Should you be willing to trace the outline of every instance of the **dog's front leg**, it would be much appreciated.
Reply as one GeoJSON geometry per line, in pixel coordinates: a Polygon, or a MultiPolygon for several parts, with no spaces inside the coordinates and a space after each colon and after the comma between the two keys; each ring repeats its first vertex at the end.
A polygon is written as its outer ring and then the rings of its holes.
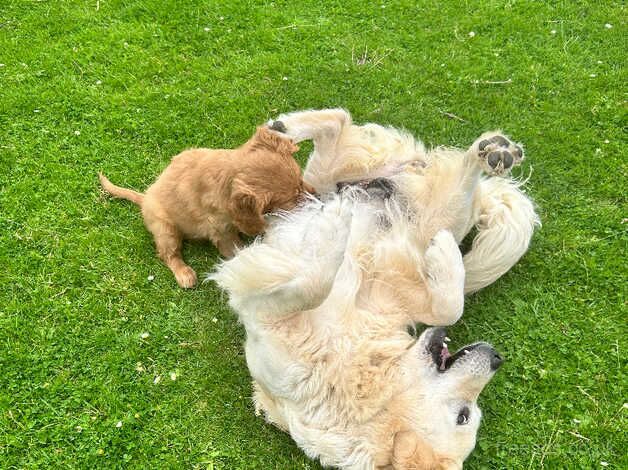
{"type": "Polygon", "coordinates": [[[351,224],[351,201],[337,199],[313,211],[308,223],[301,225],[291,220],[285,220],[286,227],[277,227],[269,233],[268,241],[256,243],[242,250],[232,259],[222,263],[218,270],[208,277],[229,293],[231,304],[240,315],[259,314],[282,315],[315,308],[325,300],[331,290],[337,272],[343,260],[351,224]]]}
{"type": "Polygon", "coordinates": [[[417,319],[421,322],[431,325],[449,325],[454,323],[462,316],[464,304],[464,290],[465,272],[461,252],[451,232],[447,230],[440,230],[432,239],[425,253],[425,270],[429,300],[429,311],[425,317],[417,319]]]}
{"type": "Polygon", "coordinates": [[[351,117],[348,112],[342,109],[325,109],[327,110],[304,111],[280,115],[276,121],[272,121],[269,125],[279,131],[283,132],[297,141],[313,139],[314,149],[308,160],[304,173],[304,179],[320,193],[333,192],[335,188],[334,170],[340,167],[341,152],[343,137],[352,124],[351,117]]]}
{"type": "Polygon", "coordinates": [[[335,145],[339,135],[344,127],[351,124],[351,117],[348,112],[342,109],[326,109],[322,110],[316,110],[300,111],[281,115],[275,120],[271,120],[268,124],[270,128],[286,135],[293,139],[297,143],[304,140],[313,140],[315,147],[323,148],[335,145]]]}

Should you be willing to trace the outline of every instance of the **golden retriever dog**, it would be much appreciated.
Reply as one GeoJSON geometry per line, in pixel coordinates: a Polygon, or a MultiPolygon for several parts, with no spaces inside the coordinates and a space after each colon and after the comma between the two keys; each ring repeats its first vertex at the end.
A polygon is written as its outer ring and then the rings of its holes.
{"type": "Polygon", "coordinates": [[[195,271],[183,261],[181,251],[183,239],[210,239],[223,257],[230,258],[241,245],[240,233],[252,236],[262,233],[266,228],[265,214],[279,210],[288,210],[294,207],[306,192],[313,193],[313,187],[303,182],[300,168],[292,155],[299,149],[287,136],[262,125],[248,142],[234,150],[193,149],[187,150],[174,157],[169,165],[144,194],[114,185],[103,175],[99,175],[102,188],[113,196],[130,200],[140,206],[146,227],[153,235],[159,256],[174,274],[179,286],[186,288],[195,287],[197,280],[195,271]]]}
{"type": "Polygon", "coordinates": [[[325,465],[346,469],[459,469],[474,447],[481,416],[476,399],[503,360],[488,343],[474,343],[450,354],[444,328],[429,328],[417,339],[407,331],[417,323],[440,326],[455,323],[463,312],[464,294],[485,287],[507,271],[526,250],[538,219],[532,203],[506,173],[523,159],[523,149],[498,132],[485,133],[465,151],[438,147],[430,151],[405,132],[372,124],[355,126],[346,110],[298,111],[269,124],[296,140],[312,139],[315,146],[303,176],[321,195],[321,200],[309,199],[294,210],[273,220],[264,237],[221,264],[210,277],[229,294],[229,302],[246,329],[246,361],[252,376],[256,409],[270,422],[289,433],[302,450],[325,465]],[[470,251],[463,257],[457,245],[475,225],[477,231],[470,251]]]}

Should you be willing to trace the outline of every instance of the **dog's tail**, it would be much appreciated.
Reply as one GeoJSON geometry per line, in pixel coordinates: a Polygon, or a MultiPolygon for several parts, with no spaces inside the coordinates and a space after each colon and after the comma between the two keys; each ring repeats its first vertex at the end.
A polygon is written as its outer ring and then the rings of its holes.
{"type": "Polygon", "coordinates": [[[495,281],[509,270],[527,251],[535,228],[541,224],[531,199],[519,188],[520,184],[507,178],[489,178],[480,182],[480,215],[477,225],[478,233],[473,241],[471,249],[463,258],[466,273],[465,290],[466,294],[479,290],[495,281]]]}
{"type": "Polygon", "coordinates": [[[99,173],[99,179],[103,189],[114,197],[126,199],[136,204],[141,207],[144,199],[144,194],[135,191],[130,189],[124,188],[117,186],[110,182],[108,178],[101,173],[99,173]]]}

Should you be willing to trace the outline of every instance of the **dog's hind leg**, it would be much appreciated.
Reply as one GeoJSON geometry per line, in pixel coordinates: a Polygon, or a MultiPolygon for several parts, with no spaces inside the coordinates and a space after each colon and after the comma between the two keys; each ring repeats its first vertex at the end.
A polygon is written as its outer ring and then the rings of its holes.
{"type": "Polygon", "coordinates": [[[503,135],[498,131],[491,131],[483,134],[475,141],[467,151],[465,155],[465,171],[473,178],[477,177],[482,171],[491,176],[504,176],[508,174],[513,167],[518,165],[524,160],[524,154],[521,146],[513,142],[503,135]]]}
{"type": "Polygon", "coordinates": [[[195,286],[197,281],[197,277],[195,271],[188,265],[184,262],[181,252],[183,237],[176,227],[169,223],[159,220],[154,219],[147,223],[147,227],[153,234],[158,254],[163,261],[173,273],[180,287],[185,288],[191,288],[195,286]]]}
{"type": "MultiPolygon", "coordinates": [[[[523,150],[519,145],[515,144],[498,132],[487,132],[481,136],[463,153],[452,149],[437,148],[429,152],[428,157],[431,162],[425,172],[426,184],[419,186],[415,203],[415,211],[417,215],[417,235],[422,245],[427,243],[440,228],[446,228],[452,232],[457,241],[461,242],[473,225],[478,211],[474,203],[479,185],[482,180],[483,173],[488,173],[504,175],[523,159],[523,150]]],[[[415,179],[411,177],[408,180],[411,185],[415,179]]]]}
{"type": "MultiPolygon", "coordinates": [[[[465,153],[461,162],[453,158],[434,159],[434,172],[441,172],[435,180],[439,183],[421,215],[422,227],[450,227],[459,242],[475,223],[478,230],[470,251],[464,258],[466,276],[464,289],[466,293],[474,292],[493,282],[511,268],[527,250],[534,228],[539,222],[532,203],[511,179],[494,177],[483,178],[482,173],[493,175],[505,175],[524,159],[523,148],[498,132],[488,132],[479,137],[465,153]],[[428,222],[423,219],[441,217],[437,222],[428,222]]],[[[422,237],[433,236],[426,232],[422,237]]]]}
{"type": "Polygon", "coordinates": [[[524,158],[523,149],[498,132],[487,132],[476,140],[461,158],[455,152],[438,149],[433,151],[433,166],[428,169],[428,177],[435,182],[428,193],[423,193],[417,202],[418,238],[423,242],[432,238],[435,230],[444,227],[452,231],[459,243],[475,224],[478,230],[470,252],[465,255],[464,260],[466,274],[464,291],[468,293],[476,291],[493,282],[511,268],[527,250],[534,228],[539,222],[532,203],[511,179],[495,177],[484,178],[483,173],[504,175],[524,158]]]}
{"type": "Polygon", "coordinates": [[[478,232],[472,243],[472,248],[463,258],[466,273],[465,286],[465,293],[474,292],[492,283],[508,271],[527,251],[535,227],[540,225],[540,220],[529,197],[525,195],[513,180],[501,178],[489,178],[481,181],[478,191],[475,196],[475,203],[479,209],[479,216],[476,227],[478,232]]]}

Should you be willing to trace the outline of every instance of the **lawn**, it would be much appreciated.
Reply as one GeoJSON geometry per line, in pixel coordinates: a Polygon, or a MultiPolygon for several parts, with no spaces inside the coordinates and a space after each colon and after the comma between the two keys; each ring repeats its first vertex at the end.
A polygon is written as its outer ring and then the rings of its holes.
{"type": "MultiPolygon", "coordinates": [[[[627,268],[626,43],[626,3],[607,1],[358,1],[228,2],[157,0],[0,1],[0,433],[1,468],[136,468],[281,469],[318,468],[282,433],[253,415],[249,378],[243,354],[244,335],[222,293],[211,283],[183,292],[157,258],[136,206],[104,197],[96,181],[101,169],[115,182],[144,190],[176,152],[190,146],[233,147],[246,140],[256,125],[281,112],[306,108],[346,106],[358,122],[372,121],[407,128],[429,144],[468,145],[483,131],[499,127],[526,146],[528,159],[516,174],[530,178],[526,188],[537,204],[543,223],[526,255],[514,269],[494,285],[467,299],[465,317],[449,332],[456,346],[482,338],[493,343],[508,360],[480,398],[485,415],[475,451],[466,463],[469,469],[627,468],[627,268]]],[[[210,271],[219,257],[215,249],[203,243],[186,245],[186,258],[199,273],[210,271]]],[[[306,145],[299,154],[302,162],[308,155],[306,145]]]]}

